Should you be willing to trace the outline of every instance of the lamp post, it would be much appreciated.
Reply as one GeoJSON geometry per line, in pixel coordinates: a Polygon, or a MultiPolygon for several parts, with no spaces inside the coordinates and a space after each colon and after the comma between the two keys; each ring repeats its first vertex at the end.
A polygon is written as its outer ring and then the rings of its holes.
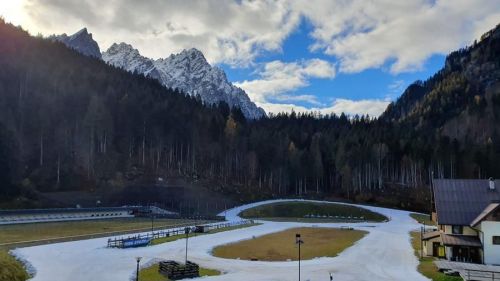
{"type": "Polygon", "coordinates": [[[188,247],[188,241],[190,229],[190,227],[185,227],[186,240],[186,244],[185,259],[185,264],[187,264],[187,263],[188,259],[187,261],[188,247]]]}
{"type": "Polygon", "coordinates": [[[136,257],[137,266],[136,271],[136,281],[139,281],[139,265],[142,258],[143,257],[136,257]]]}
{"type": "Polygon", "coordinates": [[[301,238],[301,236],[298,232],[295,237],[296,237],[296,241],[295,242],[298,246],[299,255],[298,256],[299,272],[299,281],[301,280],[300,266],[301,258],[301,244],[305,243],[304,242],[301,238]]]}
{"type": "Polygon", "coordinates": [[[154,232],[154,214],[151,213],[151,231],[153,235],[154,232]]]}
{"type": "Polygon", "coordinates": [[[421,241],[420,245],[421,249],[420,250],[420,258],[423,258],[423,235],[425,231],[425,228],[423,227],[421,227],[420,238],[420,243],[421,241]]]}

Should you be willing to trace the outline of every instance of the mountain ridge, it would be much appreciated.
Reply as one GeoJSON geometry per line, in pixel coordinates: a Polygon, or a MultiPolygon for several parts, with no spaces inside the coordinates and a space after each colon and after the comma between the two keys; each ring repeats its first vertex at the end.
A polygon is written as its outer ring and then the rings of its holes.
{"type": "Polygon", "coordinates": [[[102,60],[101,52],[97,42],[93,38],[91,33],[89,33],[86,27],[85,27],[80,30],[72,35],[68,36],[67,34],[55,35],[48,37],[53,40],[61,42],[67,46],[87,56],[94,57],[102,60]]]}
{"type": "Polygon", "coordinates": [[[229,82],[224,71],[216,66],[211,66],[205,58],[202,52],[194,48],[184,50],[177,54],[172,54],[168,57],[155,60],[141,55],[139,51],[129,44],[123,42],[119,43],[114,43],[104,52],[100,53],[98,43],[92,39],[92,34],[88,32],[87,28],[84,28],[74,34],[69,36],[65,34],[50,37],[54,40],[60,41],[69,47],[85,55],[101,59],[107,63],[131,72],[136,72],[157,80],[166,87],[179,90],[193,96],[199,95],[204,103],[211,105],[221,102],[225,102],[231,107],[238,107],[248,119],[258,119],[266,115],[265,111],[250,100],[245,91],[229,82]]]}
{"type": "Polygon", "coordinates": [[[122,42],[118,44],[115,43],[102,54],[103,60],[110,64],[124,69],[131,72],[137,72],[158,80],[167,87],[180,90],[194,96],[199,95],[204,103],[211,104],[215,104],[222,101],[227,103],[231,107],[236,107],[240,108],[245,116],[250,119],[257,119],[265,116],[264,110],[256,106],[249,98],[245,92],[228,81],[225,72],[217,66],[211,66],[206,60],[202,52],[194,48],[184,50],[177,54],[172,54],[165,58],[160,58],[156,60],[142,56],[138,50],[131,45],[122,42]]]}

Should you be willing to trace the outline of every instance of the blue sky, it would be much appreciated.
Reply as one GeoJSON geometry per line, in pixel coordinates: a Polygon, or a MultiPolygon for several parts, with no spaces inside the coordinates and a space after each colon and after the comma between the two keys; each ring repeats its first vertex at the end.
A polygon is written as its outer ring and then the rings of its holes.
{"type": "MultiPolygon", "coordinates": [[[[445,55],[436,54],[425,60],[421,69],[394,74],[389,71],[389,62],[380,67],[364,70],[358,73],[339,73],[333,78],[313,78],[309,79],[308,85],[289,92],[289,94],[310,94],[316,96],[323,107],[332,103],[334,99],[350,99],[354,100],[373,99],[389,101],[395,101],[402,93],[407,86],[417,80],[424,80],[430,77],[444,66],[445,55]]],[[[296,61],[317,58],[328,61],[334,64],[338,61],[336,57],[326,55],[318,51],[311,51],[310,47],[314,41],[311,37],[312,27],[304,20],[297,29],[284,40],[281,50],[272,52],[265,52],[255,59],[255,64],[261,64],[271,61],[278,60],[291,63],[296,61]]],[[[229,80],[235,82],[246,80],[258,79],[258,73],[254,67],[236,67],[222,63],[218,65],[226,72],[229,80]]],[[[294,104],[305,107],[318,106],[304,101],[298,101],[294,104]]]]}
{"type": "Polygon", "coordinates": [[[268,112],[297,111],[317,111],[324,113],[368,114],[374,116],[381,114],[389,102],[396,99],[410,83],[416,80],[425,80],[443,66],[445,56],[452,51],[468,45],[499,23],[500,7],[497,0],[407,0],[403,1],[381,0],[281,0],[172,0],[168,1],[32,0],[0,1],[0,15],[12,23],[20,25],[32,34],[71,34],[86,26],[103,51],[116,42],[126,42],[138,49],[143,56],[158,59],[193,47],[201,50],[210,64],[224,68],[230,81],[245,90],[251,100],[268,112]]]}

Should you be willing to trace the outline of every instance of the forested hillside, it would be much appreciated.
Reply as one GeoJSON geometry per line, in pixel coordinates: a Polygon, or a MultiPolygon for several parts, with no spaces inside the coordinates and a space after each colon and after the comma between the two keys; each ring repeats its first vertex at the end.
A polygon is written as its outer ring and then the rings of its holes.
{"type": "Polygon", "coordinates": [[[166,88],[156,81],[112,67],[99,60],[83,56],[59,43],[30,36],[19,28],[0,22],[0,162],[1,200],[6,201],[21,197],[36,201],[38,192],[81,190],[120,189],[135,183],[154,183],[158,177],[180,176],[193,181],[201,179],[211,182],[210,186],[214,191],[228,193],[242,200],[261,198],[293,196],[341,197],[354,200],[422,210],[429,206],[428,182],[431,177],[500,177],[500,166],[495,164],[500,158],[500,143],[498,139],[500,104],[499,78],[500,60],[498,31],[471,47],[451,54],[444,69],[428,80],[411,85],[398,101],[390,106],[385,114],[377,120],[368,117],[320,116],[313,114],[283,114],[247,122],[240,110],[231,110],[224,104],[207,108],[197,99],[166,88]]]}

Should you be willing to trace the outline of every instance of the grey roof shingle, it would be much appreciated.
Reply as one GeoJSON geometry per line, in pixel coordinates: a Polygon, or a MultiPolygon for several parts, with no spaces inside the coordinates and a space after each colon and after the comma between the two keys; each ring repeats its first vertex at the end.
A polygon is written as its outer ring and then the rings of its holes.
{"type": "Polygon", "coordinates": [[[475,180],[453,179],[434,179],[433,186],[436,210],[439,224],[454,225],[468,225],[491,203],[500,200],[500,180],[495,180],[496,189],[492,190],[489,189],[489,180],[475,180]]]}
{"type": "Polygon", "coordinates": [[[500,203],[491,203],[485,208],[479,216],[475,218],[473,222],[471,224],[473,227],[480,223],[483,220],[490,214],[500,207],[500,203]]]}

